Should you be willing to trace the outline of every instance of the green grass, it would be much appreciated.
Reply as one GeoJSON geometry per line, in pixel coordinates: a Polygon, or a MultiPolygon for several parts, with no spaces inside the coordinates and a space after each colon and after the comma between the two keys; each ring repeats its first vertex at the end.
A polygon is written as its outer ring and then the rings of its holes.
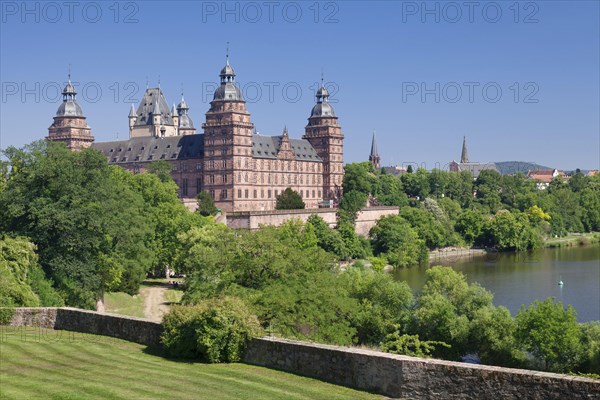
{"type": "Polygon", "coordinates": [[[144,300],[142,295],[140,294],[132,296],[126,293],[120,292],[109,292],[104,295],[105,306],[106,312],[144,318],[144,300]]]}
{"type": "Polygon", "coordinates": [[[553,238],[547,239],[544,243],[544,247],[556,248],[578,246],[590,245],[591,244],[600,243],[600,235],[596,232],[594,233],[584,233],[580,235],[570,235],[562,237],[557,238],[553,238]]]}
{"type": "Polygon", "coordinates": [[[37,328],[18,328],[1,326],[0,336],[0,398],[5,399],[263,399],[379,399],[383,397],[273,370],[242,364],[205,364],[170,360],[148,353],[144,346],[112,338],[61,331],[44,330],[37,328]]]}
{"type": "Polygon", "coordinates": [[[172,304],[180,303],[183,295],[183,291],[182,290],[174,289],[170,289],[165,292],[165,302],[172,304]]]}

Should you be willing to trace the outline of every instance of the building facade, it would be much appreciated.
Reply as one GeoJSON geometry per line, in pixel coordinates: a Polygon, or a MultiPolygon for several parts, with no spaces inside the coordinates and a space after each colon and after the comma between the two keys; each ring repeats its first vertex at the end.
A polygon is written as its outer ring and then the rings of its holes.
{"type": "Polygon", "coordinates": [[[80,107],[75,100],[75,94],[70,81],[63,94],[65,99],[58,111],[54,123],[49,130],[48,140],[63,141],[70,148],[92,147],[102,152],[110,164],[119,165],[136,173],[145,171],[152,162],[163,159],[171,164],[172,176],[179,187],[179,195],[185,201],[191,201],[200,191],[207,191],[213,198],[217,206],[226,212],[270,210],[275,209],[276,197],[288,187],[299,193],[308,209],[337,202],[341,196],[343,173],[343,135],[333,108],[329,101],[329,94],[323,83],[316,93],[316,104],[313,106],[302,139],[291,138],[285,126],[280,135],[268,136],[257,134],[239,88],[235,82],[235,73],[227,56],[226,64],[220,72],[220,86],[216,89],[202,125],[203,133],[197,133],[189,113],[189,108],[183,97],[178,106],[170,109],[161,88],[148,88],[136,110],[132,104],[129,116],[129,140],[95,143],[80,107]]]}

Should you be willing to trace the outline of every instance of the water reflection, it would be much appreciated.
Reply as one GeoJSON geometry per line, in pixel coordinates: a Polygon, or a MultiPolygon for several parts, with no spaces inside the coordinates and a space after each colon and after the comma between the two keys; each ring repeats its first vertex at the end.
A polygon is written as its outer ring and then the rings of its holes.
{"type": "MultiPolygon", "coordinates": [[[[578,313],[578,321],[583,322],[593,320],[600,320],[600,246],[591,246],[548,249],[541,249],[529,252],[509,253],[492,253],[481,257],[466,259],[453,263],[438,262],[442,265],[452,265],[454,269],[465,274],[469,282],[478,282],[484,287],[494,293],[494,303],[508,308],[514,316],[522,304],[528,305],[535,300],[542,300],[552,296],[567,304],[572,304],[578,313]],[[562,278],[563,286],[557,284],[562,278]]],[[[405,280],[414,291],[419,291],[424,284],[426,268],[411,268],[397,270],[392,273],[397,280],[405,280]]]]}

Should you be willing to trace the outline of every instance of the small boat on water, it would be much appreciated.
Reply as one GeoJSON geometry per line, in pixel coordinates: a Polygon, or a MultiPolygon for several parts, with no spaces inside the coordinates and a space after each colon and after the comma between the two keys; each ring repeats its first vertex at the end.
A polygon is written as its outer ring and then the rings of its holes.
{"type": "Polygon", "coordinates": [[[561,287],[565,284],[564,283],[562,279],[562,277],[561,275],[558,282],[558,286],[562,286],[561,287]]]}

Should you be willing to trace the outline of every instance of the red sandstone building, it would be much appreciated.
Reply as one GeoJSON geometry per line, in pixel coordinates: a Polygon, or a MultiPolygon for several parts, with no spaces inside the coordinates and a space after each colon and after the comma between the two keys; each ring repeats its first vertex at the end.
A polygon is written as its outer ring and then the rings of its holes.
{"type": "Polygon", "coordinates": [[[179,194],[183,201],[192,201],[201,190],[210,193],[218,207],[225,211],[274,210],[277,195],[289,187],[301,194],[307,208],[316,208],[324,202],[336,202],[340,199],[343,174],[343,135],[333,108],[329,101],[329,93],[322,83],[316,94],[316,101],[301,139],[291,139],[286,128],[278,136],[265,136],[257,134],[235,79],[235,73],[228,60],[220,73],[220,85],[216,90],[202,126],[204,133],[197,133],[189,113],[189,108],[183,97],[178,106],[170,109],[161,88],[148,88],[136,111],[132,105],[129,115],[129,128],[130,138],[126,140],[96,143],[80,107],[76,101],[76,92],[70,80],[63,92],[63,101],[49,130],[48,140],[64,142],[71,149],[90,147],[100,150],[111,164],[119,165],[136,173],[144,171],[152,161],[167,160],[172,166],[172,176],[179,187],[179,194]]]}

